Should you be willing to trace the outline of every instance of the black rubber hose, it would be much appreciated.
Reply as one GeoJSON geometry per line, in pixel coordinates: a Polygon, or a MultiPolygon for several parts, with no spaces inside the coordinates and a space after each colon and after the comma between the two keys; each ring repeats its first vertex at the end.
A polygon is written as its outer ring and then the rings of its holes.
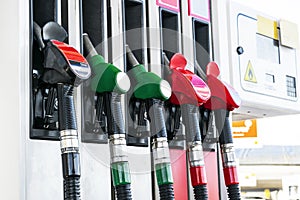
{"type": "Polygon", "coordinates": [[[115,187],[116,191],[116,195],[118,200],[132,200],[131,188],[131,184],[126,184],[124,185],[120,185],[115,187]]]}
{"type": "Polygon", "coordinates": [[[229,118],[229,111],[225,110],[217,110],[216,112],[215,110],[216,124],[217,128],[220,134],[219,141],[221,145],[226,144],[233,143],[231,128],[231,126],[229,118]]]}
{"type": "Polygon", "coordinates": [[[181,106],[182,114],[182,118],[184,126],[185,124],[186,135],[188,142],[197,141],[201,141],[201,135],[199,123],[199,118],[198,107],[190,104],[185,104],[181,106]]]}
{"type": "Polygon", "coordinates": [[[167,133],[163,111],[163,107],[164,103],[162,100],[157,99],[153,99],[148,101],[148,108],[147,108],[150,118],[150,126],[153,137],[154,136],[158,138],[163,137],[167,137],[167,133]]]}
{"type": "Polygon", "coordinates": [[[199,186],[195,186],[193,187],[194,191],[194,194],[195,200],[208,200],[208,194],[207,185],[197,185],[199,186]]]}
{"type": "Polygon", "coordinates": [[[74,101],[73,90],[74,87],[69,85],[58,84],[58,88],[57,95],[58,93],[59,111],[59,130],[77,130],[77,125],[75,109],[74,101]]]}
{"type": "Polygon", "coordinates": [[[239,184],[236,184],[228,186],[227,190],[228,194],[229,200],[238,200],[242,199],[240,197],[240,193],[239,184]]]}
{"type": "MultiPolygon", "coordinates": [[[[62,163],[64,183],[64,200],[80,200],[80,160],[79,149],[71,149],[71,151],[66,153],[62,153],[62,163]]],[[[77,130],[77,126],[75,109],[73,91],[73,86],[64,85],[62,84],[58,84],[58,88],[57,92],[58,96],[59,114],[59,131],[68,130],[77,130]]]]}
{"type": "Polygon", "coordinates": [[[111,102],[111,112],[113,120],[116,125],[118,134],[125,134],[125,126],[123,118],[122,110],[121,99],[121,95],[117,93],[113,92],[112,91],[111,102]]]}
{"type": "MultiPolygon", "coordinates": [[[[113,92],[111,94],[111,107],[110,105],[112,117],[112,122],[116,124],[113,126],[117,129],[114,131],[118,133],[116,134],[125,134],[125,126],[123,118],[121,100],[121,95],[117,93],[113,92]]],[[[131,184],[124,184],[126,185],[122,185],[116,186],[116,191],[117,199],[120,200],[130,200],[132,199],[131,190],[131,184]]]]}
{"type": "Polygon", "coordinates": [[[159,186],[159,190],[160,200],[174,200],[175,198],[174,193],[173,184],[164,184],[159,186]]]}
{"type": "MultiPolygon", "coordinates": [[[[219,131],[220,132],[221,132],[220,136],[219,141],[221,145],[233,143],[232,133],[231,128],[231,126],[229,118],[229,111],[225,110],[219,110],[215,112],[216,118],[216,124],[219,131]]],[[[241,199],[240,194],[239,184],[228,185],[227,188],[228,196],[229,200],[239,200],[241,199]]]]}
{"type": "Polygon", "coordinates": [[[65,179],[64,180],[64,200],[79,200],[81,199],[80,192],[80,177],[70,177],[65,179]]]}

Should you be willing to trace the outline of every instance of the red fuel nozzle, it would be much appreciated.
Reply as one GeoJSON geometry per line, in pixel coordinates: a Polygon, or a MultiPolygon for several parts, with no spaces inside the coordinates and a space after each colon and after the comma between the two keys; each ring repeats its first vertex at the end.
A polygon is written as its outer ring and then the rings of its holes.
{"type": "Polygon", "coordinates": [[[237,92],[229,85],[225,82],[222,81],[218,79],[220,72],[218,65],[214,62],[210,62],[207,66],[207,83],[211,91],[211,99],[204,104],[204,108],[205,107],[211,110],[224,109],[231,111],[240,106],[241,102],[241,100],[237,92]]]}
{"type": "Polygon", "coordinates": [[[210,97],[211,93],[209,88],[205,82],[202,79],[192,72],[186,69],[187,61],[183,55],[176,53],[170,61],[170,70],[171,72],[168,78],[172,88],[172,95],[170,100],[172,104],[179,105],[186,104],[190,104],[199,106],[206,102],[210,97]]]}

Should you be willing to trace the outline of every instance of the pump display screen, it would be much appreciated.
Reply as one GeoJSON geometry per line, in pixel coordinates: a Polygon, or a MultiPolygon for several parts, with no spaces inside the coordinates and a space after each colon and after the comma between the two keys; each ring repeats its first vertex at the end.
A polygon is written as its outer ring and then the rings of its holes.
{"type": "Polygon", "coordinates": [[[279,47],[279,41],[262,35],[260,34],[256,34],[256,38],[257,54],[257,58],[265,60],[272,63],[276,63],[280,64],[279,47]]]}

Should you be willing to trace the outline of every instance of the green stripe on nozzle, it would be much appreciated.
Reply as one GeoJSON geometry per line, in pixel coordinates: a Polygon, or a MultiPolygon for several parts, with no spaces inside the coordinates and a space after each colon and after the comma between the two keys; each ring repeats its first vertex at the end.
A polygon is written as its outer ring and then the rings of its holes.
{"type": "Polygon", "coordinates": [[[129,168],[129,163],[127,162],[118,162],[116,163],[112,163],[111,168],[112,166],[112,171],[113,185],[116,186],[128,184],[132,183],[131,182],[131,180],[129,168]]]}
{"type": "Polygon", "coordinates": [[[160,187],[160,185],[173,184],[173,180],[172,173],[171,164],[169,163],[160,163],[162,164],[157,164],[155,165],[156,175],[157,182],[160,187]]]}

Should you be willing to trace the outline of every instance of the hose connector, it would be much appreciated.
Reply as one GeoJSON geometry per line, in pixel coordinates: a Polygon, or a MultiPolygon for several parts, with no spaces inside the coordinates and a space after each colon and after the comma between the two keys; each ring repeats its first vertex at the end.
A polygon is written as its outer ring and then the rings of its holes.
{"type": "Polygon", "coordinates": [[[110,142],[109,140],[110,146],[110,151],[111,159],[111,163],[124,162],[128,162],[128,157],[126,151],[126,141],[125,134],[114,134],[110,136],[110,142]]]}
{"type": "Polygon", "coordinates": [[[61,152],[62,154],[67,153],[75,152],[79,152],[79,143],[77,130],[64,130],[60,131],[60,142],[61,152]]]}
{"type": "Polygon", "coordinates": [[[195,141],[191,143],[189,147],[189,159],[191,167],[203,166],[205,165],[204,162],[203,148],[202,147],[201,141],[195,141]]]}
{"type": "Polygon", "coordinates": [[[225,144],[221,145],[221,151],[223,164],[224,168],[232,167],[236,167],[237,163],[236,162],[236,157],[234,147],[235,146],[231,143],[227,143],[229,144],[225,144]]]}
{"type": "Polygon", "coordinates": [[[159,138],[154,138],[153,141],[152,145],[153,153],[154,162],[155,166],[157,164],[166,163],[170,163],[170,154],[167,139],[166,137],[161,137],[159,138]]]}

